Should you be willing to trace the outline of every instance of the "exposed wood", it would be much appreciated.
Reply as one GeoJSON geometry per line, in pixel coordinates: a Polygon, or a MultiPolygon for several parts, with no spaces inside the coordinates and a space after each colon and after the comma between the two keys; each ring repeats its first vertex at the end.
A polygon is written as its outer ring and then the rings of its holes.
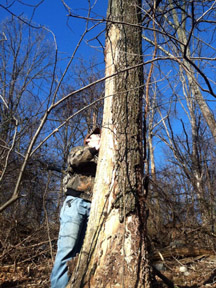
{"type": "MultiPolygon", "coordinates": [[[[142,108],[143,86],[143,70],[141,65],[135,69],[121,73],[114,77],[107,78],[105,85],[105,97],[102,134],[95,186],[89,222],[83,247],[75,270],[72,276],[69,286],[74,288],[87,287],[101,288],[106,287],[150,287],[151,285],[146,236],[146,226],[145,193],[142,185],[143,181],[142,136],[142,108]]],[[[134,65],[142,63],[141,30],[140,26],[110,23],[107,27],[106,49],[105,54],[106,72],[107,77],[134,65]]],[[[128,1],[110,0],[107,18],[134,24],[141,22],[141,1],[137,0],[128,1]]]]}

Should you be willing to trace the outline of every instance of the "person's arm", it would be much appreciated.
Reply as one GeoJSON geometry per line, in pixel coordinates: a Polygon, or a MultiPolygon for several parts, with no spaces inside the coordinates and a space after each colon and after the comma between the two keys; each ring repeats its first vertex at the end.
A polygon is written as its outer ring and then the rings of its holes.
{"type": "Polygon", "coordinates": [[[97,148],[85,146],[87,147],[84,147],[80,146],[72,149],[69,155],[68,160],[68,166],[72,167],[73,168],[78,168],[82,166],[86,163],[93,159],[93,158],[98,152],[97,148]]]}

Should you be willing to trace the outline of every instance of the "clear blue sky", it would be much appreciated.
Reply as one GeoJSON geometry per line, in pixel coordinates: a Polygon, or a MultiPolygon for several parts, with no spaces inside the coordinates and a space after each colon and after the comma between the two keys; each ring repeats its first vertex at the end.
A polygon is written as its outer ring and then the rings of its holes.
{"type": "MultiPolygon", "coordinates": [[[[85,28],[86,22],[85,20],[67,17],[68,13],[60,0],[44,0],[43,2],[40,0],[24,0],[19,2],[17,1],[11,6],[8,5],[15,1],[1,0],[2,5],[8,6],[10,11],[19,16],[30,18],[35,8],[29,5],[34,5],[40,2],[42,2],[35,11],[32,21],[48,28],[55,34],[59,51],[65,52],[69,57],[76,46],[79,39],[85,28]],[[21,4],[26,2],[29,6],[21,4]]],[[[102,49],[91,48],[90,45],[95,46],[99,46],[98,41],[91,41],[88,45],[85,41],[93,38],[105,28],[105,24],[101,24],[85,37],[85,40],[82,44],[77,55],[87,58],[96,55],[103,60],[103,56],[102,49]]],[[[87,16],[88,10],[88,0],[70,1],[65,2],[70,6],[72,13],[78,15],[87,16]]],[[[93,6],[91,17],[105,18],[108,0],[97,0],[96,2],[92,1],[91,5],[95,5],[93,6]]],[[[0,7],[1,20],[10,15],[7,11],[0,7]]],[[[102,35],[100,39],[104,44],[104,38],[102,35]]],[[[88,26],[91,27],[92,23],[88,26]]]]}

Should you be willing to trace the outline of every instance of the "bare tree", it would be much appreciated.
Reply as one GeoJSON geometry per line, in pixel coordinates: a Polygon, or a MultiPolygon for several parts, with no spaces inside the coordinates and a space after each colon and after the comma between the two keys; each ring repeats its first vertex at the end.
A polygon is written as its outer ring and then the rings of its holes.
{"type": "MultiPolygon", "coordinates": [[[[41,102],[40,116],[39,118],[40,120],[36,122],[30,138],[28,142],[27,148],[26,148],[19,174],[17,178],[16,184],[10,198],[0,207],[0,211],[2,211],[17,200],[19,197],[20,187],[25,169],[29,160],[41,147],[49,138],[57,132],[71,119],[77,115],[81,112],[97,103],[100,100],[96,100],[94,103],[90,103],[87,107],[84,107],[78,111],[77,111],[57,127],[50,134],[46,132],[46,128],[48,131],[50,127],[50,122],[48,117],[52,114],[53,110],[69,98],[76,94],[81,92],[97,83],[101,83],[104,79],[97,80],[95,83],[90,83],[84,87],[70,93],[69,93],[57,101],[60,87],[62,84],[66,74],[69,69],[81,42],[82,42],[85,35],[94,28],[94,26],[89,28],[87,23],[86,27],[77,44],[59,81],[58,79],[56,86],[54,85],[56,78],[56,67],[57,61],[56,56],[53,64],[54,68],[51,74],[51,83],[48,89],[47,98],[43,99],[44,101],[41,102]],[[40,136],[44,134],[42,133],[48,134],[44,139],[40,136]]],[[[22,23],[30,25],[29,30],[32,26],[26,21],[22,19],[21,22],[22,23]]],[[[57,54],[57,50],[55,54],[55,57],[57,54]]]]}
{"type": "MultiPolygon", "coordinates": [[[[151,283],[146,237],[146,201],[148,189],[150,193],[148,204],[151,216],[149,223],[154,223],[160,243],[170,244],[160,239],[162,229],[157,229],[161,224],[168,227],[169,221],[174,226],[180,223],[200,224],[200,218],[205,223],[210,223],[214,232],[215,210],[215,147],[211,139],[215,139],[215,118],[212,104],[208,100],[215,96],[215,80],[212,75],[215,60],[214,25],[215,1],[140,1],[136,0],[130,1],[110,0],[107,17],[97,17],[92,13],[90,0],[86,16],[76,15],[64,0],[62,2],[70,17],[81,19],[86,26],[64,72],[57,76],[55,68],[51,71],[47,60],[52,53],[40,54],[40,45],[45,39],[45,34],[32,31],[33,22],[20,17],[19,27],[14,30],[16,36],[12,41],[9,32],[3,32],[0,40],[1,56],[0,80],[2,85],[0,97],[0,119],[1,123],[0,150],[1,204],[0,211],[11,212],[13,206],[17,215],[24,205],[29,213],[29,218],[33,213],[36,221],[40,222],[43,215],[42,205],[46,211],[45,197],[52,213],[55,208],[53,201],[58,197],[61,175],[53,185],[49,177],[49,186],[44,185],[47,179],[46,169],[53,169],[53,162],[58,162],[61,172],[70,147],[80,142],[84,131],[95,125],[104,96],[95,85],[106,81],[102,144],[91,216],[85,244],[72,278],[73,287],[111,285],[119,285],[123,287],[150,287],[151,283]],[[84,74],[85,65],[79,68],[76,84],[64,81],[82,41],[89,31],[93,30],[100,23],[107,23],[107,34],[105,54],[106,64],[106,75],[100,79],[91,73],[84,74]],[[163,141],[166,145],[164,150],[156,151],[163,145],[158,141],[163,141]],[[141,31],[143,31],[143,52],[140,41],[141,31]],[[12,78],[7,78],[5,71],[10,68],[9,73],[12,78]],[[145,75],[145,86],[143,79],[143,64],[145,75]],[[39,189],[48,191],[45,196],[39,189]],[[20,33],[25,25],[25,32],[20,33]],[[8,59],[9,49],[12,53],[8,59]],[[25,49],[20,49],[24,43],[25,49]],[[41,171],[45,172],[41,178],[41,171]],[[143,167],[146,173],[144,178],[143,167]],[[143,110],[145,115],[141,117],[143,110]]],[[[7,11],[14,2],[8,3],[7,11]]],[[[101,43],[97,35],[94,39],[101,43]]],[[[50,220],[47,214],[46,223],[50,220]]],[[[10,24],[5,29],[9,31],[10,24]]]]}
{"type": "MultiPolygon", "coordinates": [[[[13,18],[9,18],[1,23],[1,31],[7,37],[5,41],[0,42],[0,60],[1,64],[0,73],[0,81],[1,85],[0,92],[1,97],[0,102],[0,160],[1,200],[1,204],[5,202],[11,195],[25,151],[27,142],[30,140],[34,132],[39,115],[39,111],[42,107],[43,98],[48,97],[45,92],[41,95],[40,85],[48,85],[51,81],[51,71],[53,64],[53,60],[52,56],[53,46],[46,38],[46,33],[42,31],[34,31],[22,22],[13,18]]],[[[24,183],[23,190],[24,195],[26,188],[24,183]]],[[[27,179],[26,174],[23,184],[27,179]]]]}
{"type": "Polygon", "coordinates": [[[207,6],[206,2],[200,1],[175,1],[169,0],[163,2],[161,6],[158,6],[155,18],[148,19],[154,23],[155,27],[153,30],[157,32],[157,41],[156,41],[149,37],[143,36],[143,39],[154,46],[156,45],[159,51],[169,59],[177,63],[185,72],[188,84],[192,90],[195,99],[198,104],[206,122],[208,125],[214,139],[215,139],[216,123],[214,115],[206,101],[204,96],[206,92],[215,97],[214,87],[214,83],[211,78],[211,70],[215,53],[215,49],[211,39],[207,42],[205,41],[207,33],[214,34],[214,21],[212,16],[216,8],[215,5],[215,1],[209,1],[207,6]],[[204,22],[206,26],[204,31],[202,28],[202,33],[199,33],[199,29],[204,26],[204,22]],[[204,52],[208,50],[208,55],[204,52]]]}
{"type": "Polygon", "coordinates": [[[141,29],[137,26],[141,20],[140,1],[110,1],[107,14],[110,23],[107,27],[106,50],[106,76],[118,73],[118,75],[107,80],[105,87],[105,101],[103,121],[102,142],[100,150],[99,161],[90,218],[84,245],[77,266],[72,277],[72,287],[101,287],[118,285],[124,287],[150,287],[151,283],[147,249],[146,232],[146,221],[145,200],[146,194],[143,186],[142,133],[141,125],[142,119],[143,74],[142,66],[125,72],[121,72],[126,68],[142,63],[141,34],[141,29]],[[128,25],[116,24],[114,21],[128,23],[128,25]]]}
{"type": "MultiPolygon", "coordinates": [[[[149,111],[153,113],[159,124],[163,124],[165,133],[163,139],[173,152],[166,155],[162,160],[165,172],[168,168],[167,161],[172,161],[175,165],[170,164],[171,168],[177,175],[181,175],[177,181],[181,182],[182,191],[175,193],[186,197],[188,206],[195,212],[193,220],[202,218],[203,224],[210,223],[214,213],[210,216],[209,212],[212,208],[212,201],[206,201],[212,198],[212,183],[205,182],[211,166],[214,161],[214,146],[207,130],[209,129],[214,140],[215,138],[215,128],[214,101],[208,101],[215,96],[215,83],[211,71],[214,66],[215,50],[213,39],[208,35],[214,35],[215,25],[213,15],[215,11],[215,1],[198,1],[169,1],[161,1],[154,13],[154,4],[145,0],[143,4],[144,22],[147,26],[143,35],[146,55],[151,51],[154,57],[154,71],[152,76],[158,81],[163,78],[164,88],[157,87],[154,92],[150,85],[150,95],[158,94],[154,101],[155,105],[151,107],[151,97],[149,103],[149,111]],[[190,188],[184,190],[184,181],[180,181],[181,176],[190,188]],[[206,151],[210,148],[212,149],[211,157],[207,157],[206,151]],[[201,165],[207,162],[211,165],[201,165]],[[204,144],[206,140],[209,145],[204,144]]],[[[148,121],[150,153],[152,156],[152,136],[161,136],[163,132],[155,129],[161,127],[149,117],[148,121]]],[[[164,195],[157,187],[158,184],[163,189],[155,177],[155,173],[152,171],[151,179],[155,184],[150,199],[154,203],[159,196],[160,202],[164,195]],[[159,191],[158,195],[154,194],[159,191]]],[[[151,168],[153,159],[151,156],[150,166],[151,168]]],[[[149,69],[149,76],[152,69],[152,65],[149,69]]],[[[170,206],[168,211],[174,210],[170,206]]]]}

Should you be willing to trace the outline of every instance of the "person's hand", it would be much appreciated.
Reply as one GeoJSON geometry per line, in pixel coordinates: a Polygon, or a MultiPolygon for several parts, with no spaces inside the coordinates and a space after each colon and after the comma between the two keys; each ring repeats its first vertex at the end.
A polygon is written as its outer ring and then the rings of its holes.
{"type": "Polygon", "coordinates": [[[86,141],[87,145],[92,148],[96,148],[94,149],[99,150],[100,146],[100,135],[98,134],[92,134],[86,141]]]}

